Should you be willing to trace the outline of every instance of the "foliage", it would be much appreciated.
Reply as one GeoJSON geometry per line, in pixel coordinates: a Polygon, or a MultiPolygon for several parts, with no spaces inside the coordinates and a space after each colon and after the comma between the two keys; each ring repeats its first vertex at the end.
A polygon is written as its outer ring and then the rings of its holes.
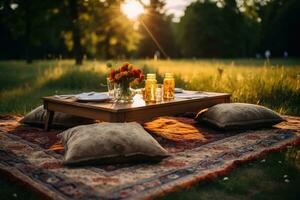
{"type": "Polygon", "coordinates": [[[285,1],[277,0],[273,0],[266,6],[262,8],[259,12],[261,16],[262,20],[262,31],[261,33],[262,37],[260,43],[260,48],[262,49],[267,47],[272,51],[274,56],[282,56],[284,51],[288,51],[289,55],[295,57],[300,55],[299,47],[300,41],[299,34],[300,36],[300,24],[299,17],[300,1],[296,0],[289,0],[285,1]]]}
{"type": "Polygon", "coordinates": [[[186,10],[185,15],[181,20],[178,26],[178,37],[182,48],[182,52],[185,57],[243,57],[251,55],[254,55],[254,51],[257,41],[256,42],[258,25],[253,19],[247,17],[236,10],[236,4],[231,1],[227,1],[225,5],[221,7],[217,6],[214,2],[208,1],[202,2],[198,1],[191,4],[186,10]]]}
{"type": "Polygon", "coordinates": [[[35,0],[15,0],[14,4],[10,4],[10,1],[5,1],[0,5],[2,8],[0,11],[0,29],[2,29],[0,36],[0,51],[5,55],[0,55],[0,57],[7,58],[12,57],[26,59],[30,62],[34,58],[38,58],[45,57],[49,54],[58,54],[64,51],[64,49],[61,45],[60,34],[60,29],[62,25],[59,17],[61,4],[59,0],[47,0],[43,1],[35,0]],[[16,7],[11,6],[16,4],[16,7]]]}
{"type": "Polygon", "coordinates": [[[158,50],[162,58],[176,57],[177,53],[177,49],[173,31],[171,18],[167,16],[163,13],[163,9],[165,4],[163,0],[150,0],[150,5],[146,7],[145,14],[142,15],[139,20],[140,21],[139,32],[142,37],[139,44],[138,55],[140,57],[152,57],[158,50]]]}
{"type": "Polygon", "coordinates": [[[187,9],[184,16],[181,20],[177,29],[177,33],[182,51],[184,57],[244,57],[253,56],[258,53],[261,54],[268,49],[272,52],[272,56],[282,57],[285,51],[290,55],[295,57],[300,55],[299,46],[300,23],[298,19],[298,11],[300,7],[300,2],[296,0],[280,1],[282,0],[264,0],[260,1],[244,0],[232,0],[216,1],[202,0],[191,4],[187,9]]]}
{"type": "MultiPolygon", "coordinates": [[[[179,23],[174,23],[171,16],[166,15],[165,0],[151,0],[145,6],[145,13],[136,21],[129,20],[120,9],[120,5],[126,0],[0,0],[0,59],[26,59],[29,63],[34,59],[76,58],[76,63],[80,64],[84,58],[93,59],[118,59],[134,57],[145,58],[153,57],[155,53],[160,52],[160,58],[190,57],[252,57],[257,54],[261,54],[267,50],[271,51],[271,55],[282,57],[284,52],[294,57],[300,56],[299,45],[300,26],[298,18],[298,12],[300,5],[298,0],[217,0],[199,0],[189,5],[179,23]]],[[[143,0],[135,0],[143,3],[143,0]]]]}
{"type": "Polygon", "coordinates": [[[137,47],[137,43],[139,39],[138,33],[134,30],[133,22],[128,19],[124,14],[120,12],[120,5],[124,0],[108,0],[104,1],[94,0],[85,1],[77,0],[46,0],[42,1],[34,0],[18,0],[13,2],[18,6],[12,10],[11,1],[0,2],[0,41],[1,43],[0,50],[7,53],[0,55],[0,59],[11,58],[26,58],[29,62],[34,58],[57,58],[62,56],[69,57],[72,55],[76,58],[78,64],[80,64],[84,56],[95,58],[118,58],[130,56],[137,47]],[[15,49],[19,46],[21,51],[15,49]]]}
{"type": "MultiPolygon", "coordinates": [[[[138,34],[133,29],[133,22],[129,21],[124,14],[120,12],[120,3],[123,2],[119,0],[101,1],[92,0],[88,1],[80,1],[77,26],[79,26],[79,29],[81,36],[80,42],[84,49],[84,53],[89,57],[94,58],[104,58],[108,59],[113,58],[128,57],[136,48],[136,43],[138,40],[138,34]]],[[[63,36],[70,49],[72,49],[74,45],[72,39],[73,34],[72,29],[64,32],[63,36]]]]}

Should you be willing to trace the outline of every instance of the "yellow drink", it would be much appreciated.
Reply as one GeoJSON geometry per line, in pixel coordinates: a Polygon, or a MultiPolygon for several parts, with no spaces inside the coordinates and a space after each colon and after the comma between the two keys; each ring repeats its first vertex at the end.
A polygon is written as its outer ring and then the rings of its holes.
{"type": "Polygon", "coordinates": [[[144,98],[145,102],[156,102],[156,92],[157,84],[156,75],[154,74],[147,74],[147,78],[145,82],[145,93],[144,98]]]}
{"type": "Polygon", "coordinates": [[[163,83],[163,98],[166,100],[174,99],[175,82],[175,80],[172,73],[166,73],[165,76],[163,83]]]}

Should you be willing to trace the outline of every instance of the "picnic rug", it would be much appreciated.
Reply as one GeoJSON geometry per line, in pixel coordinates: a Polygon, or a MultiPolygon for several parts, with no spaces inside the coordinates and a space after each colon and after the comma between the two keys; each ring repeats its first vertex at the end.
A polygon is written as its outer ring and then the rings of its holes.
{"type": "Polygon", "coordinates": [[[192,119],[182,118],[171,118],[174,127],[174,120],[180,122],[181,129],[183,122],[197,128],[201,134],[201,140],[172,141],[158,136],[164,134],[161,130],[158,135],[152,133],[156,140],[172,155],[156,164],[127,164],[78,167],[66,167],[61,164],[64,151],[56,136],[60,131],[45,132],[41,129],[18,124],[21,116],[0,116],[0,170],[10,177],[18,180],[26,186],[42,195],[51,199],[150,199],[184,188],[189,187],[200,181],[220,175],[224,175],[240,163],[255,159],[268,152],[277,150],[287,146],[300,143],[300,117],[283,116],[287,121],[280,124],[270,129],[228,132],[219,132],[196,124],[192,119]]]}

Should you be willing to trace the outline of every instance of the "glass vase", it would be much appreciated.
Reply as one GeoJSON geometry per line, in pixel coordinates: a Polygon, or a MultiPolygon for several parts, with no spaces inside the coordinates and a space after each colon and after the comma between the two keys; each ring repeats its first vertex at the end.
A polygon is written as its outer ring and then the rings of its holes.
{"type": "Polygon", "coordinates": [[[135,94],[135,90],[131,88],[129,83],[124,82],[115,85],[115,101],[119,103],[131,103],[133,102],[133,98],[135,94]]]}

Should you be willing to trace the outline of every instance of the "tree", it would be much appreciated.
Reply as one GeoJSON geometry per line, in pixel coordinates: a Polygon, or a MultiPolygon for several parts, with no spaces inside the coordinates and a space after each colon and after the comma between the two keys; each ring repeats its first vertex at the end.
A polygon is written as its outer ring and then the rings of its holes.
{"type": "Polygon", "coordinates": [[[256,45],[257,29],[258,25],[256,21],[243,15],[238,11],[236,3],[234,0],[228,0],[226,1],[220,1],[224,4],[219,4],[211,1],[197,2],[191,4],[187,9],[178,26],[178,36],[183,55],[187,57],[240,57],[252,55],[256,45]]]}
{"type": "Polygon", "coordinates": [[[82,64],[83,56],[83,48],[81,42],[82,34],[81,27],[79,22],[80,8],[80,0],[69,0],[68,4],[69,8],[70,19],[71,25],[72,34],[73,46],[73,54],[77,65],[81,65],[82,64]]]}
{"type": "Polygon", "coordinates": [[[300,56],[300,46],[299,48],[300,40],[299,36],[300,34],[300,24],[299,17],[300,1],[296,0],[283,1],[277,0],[272,0],[268,5],[263,7],[259,12],[262,20],[262,25],[260,46],[260,50],[263,51],[269,48],[274,56],[282,56],[284,51],[288,52],[290,56],[300,56]]]}
{"type": "MultiPolygon", "coordinates": [[[[66,29],[63,33],[68,48],[73,51],[76,58],[77,64],[81,63],[84,54],[93,58],[95,57],[109,59],[118,57],[129,56],[136,48],[136,43],[138,40],[138,36],[136,32],[133,28],[133,23],[128,20],[124,14],[120,12],[120,4],[124,1],[120,0],[112,0],[102,1],[91,0],[87,1],[78,1],[76,5],[77,9],[72,8],[69,15],[71,16],[72,26],[66,29]]],[[[68,0],[72,2],[76,0],[68,0]]]]}
{"type": "Polygon", "coordinates": [[[143,57],[152,57],[156,51],[160,51],[161,55],[163,55],[166,59],[170,56],[176,56],[177,50],[175,43],[174,33],[173,32],[171,18],[167,16],[163,13],[163,9],[165,4],[162,0],[150,0],[150,4],[145,6],[145,13],[139,18],[140,24],[139,28],[139,32],[141,36],[141,40],[139,45],[138,56],[143,57]]]}
{"type": "Polygon", "coordinates": [[[137,42],[139,41],[139,37],[138,33],[134,30],[134,26],[133,22],[128,19],[120,10],[120,6],[123,1],[115,1],[106,7],[101,13],[104,20],[99,23],[96,30],[96,34],[98,35],[98,39],[96,43],[97,47],[96,55],[103,57],[107,59],[116,58],[129,57],[137,48],[137,42]]]}
{"type": "Polygon", "coordinates": [[[56,9],[60,4],[60,0],[46,0],[42,2],[37,0],[20,0],[13,3],[7,1],[3,6],[3,8],[0,12],[0,24],[5,30],[7,39],[6,37],[4,40],[8,39],[15,45],[19,46],[23,51],[18,53],[20,53],[21,58],[24,57],[28,63],[31,63],[34,57],[40,57],[48,53],[46,49],[40,49],[43,51],[37,51],[41,46],[48,47],[47,49],[56,49],[60,48],[59,41],[59,36],[60,32],[58,29],[60,23],[55,23],[55,26],[52,26],[57,19],[58,13],[56,9]]]}
{"type": "Polygon", "coordinates": [[[137,49],[138,35],[133,28],[133,22],[126,18],[123,13],[120,13],[120,5],[124,0],[108,0],[104,1],[94,0],[85,1],[77,0],[46,0],[42,1],[38,0],[16,0],[13,7],[9,1],[0,2],[0,40],[1,44],[0,47],[1,53],[0,58],[17,58],[21,59],[25,58],[29,63],[36,58],[71,57],[75,58],[76,64],[81,64],[85,54],[91,58],[106,58],[106,59],[129,56],[137,49]]]}

